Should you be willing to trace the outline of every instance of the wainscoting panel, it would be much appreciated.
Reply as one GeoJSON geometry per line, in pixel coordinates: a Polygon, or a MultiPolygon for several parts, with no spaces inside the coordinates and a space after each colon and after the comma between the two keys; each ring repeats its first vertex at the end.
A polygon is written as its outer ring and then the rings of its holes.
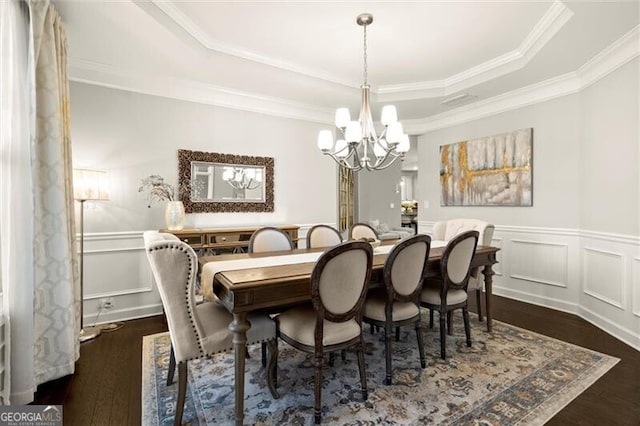
{"type": "Polygon", "coordinates": [[[640,257],[634,258],[632,263],[633,267],[631,288],[632,298],[632,312],[636,317],[640,317],[640,257]]]}
{"type": "Polygon", "coordinates": [[[583,277],[584,293],[620,309],[624,309],[624,258],[623,254],[586,247],[583,250],[583,277]]]}
{"type": "Polygon", "coordinates": [[[568,265],[568,244],[563,244],[539,241],[535,241],[518,239],[511,239],[511,254],[510,277],[516,279],[529,281],[545,285],[549,285],[559,287],[567,287],[568,265]]]}

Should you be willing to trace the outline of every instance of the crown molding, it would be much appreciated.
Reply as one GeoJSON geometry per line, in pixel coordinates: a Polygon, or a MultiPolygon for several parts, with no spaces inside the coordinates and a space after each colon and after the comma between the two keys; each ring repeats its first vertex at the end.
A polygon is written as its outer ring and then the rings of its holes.
{"type": "Polygon", "coordinates": [[[422,134],[427,132],[460,124],[489,116],[516,109],[579,92],[640,55],[640,26],[636,26],[630,31],[586,63],[576,71],[559,76],[484,100],[453,109],[443,113],[421,119],[403,120],[404,131],[411,134],[422,134]]]}
{"type": "MultiPolygon", "coordinates": [[[[566,23],[575,14],[559,0],[555,0],[530,32],[516,49],[442,80],[422,81],[372,87],[371,92],[377,95],[377,100],[381,102],[406,100],[446,96],[523,68],[566,23]]],[[[209,50],[267,65],[313,78],[359,90],[361,83],[329,73],[259,54],[224,43],[209,36],[203,29],[180,10],[172,0],[151,0],[152,4],[169,18],[194,41],[209,50]]],[[[174,31],[178,28],[165,27],[170,31],[174,31]]]]}
{"type": "Polygon", "coordinates": [[[446,96],[523,68],[569,20],[575,13],[560,1],[556,0],[521,43],[518,48],[464,71],[442,80],[407,83],[380,86],[377,90],[377,100],[383,102],[446,96]]]}
{"type": "MultiPolygon", "coordinates": [[[[163,0],[151,0],[151,3],[171,19],[194,40],[207,49],[216,52],[237,57],[258,63],[260,63],[299,74],[356,89],[360,88],[361,82],[346,80],[333,74],[301,66],[297,64],[258,54],[254,52],[229,45],[211,37],[186,15],[180,11],[173,1],[163,0]]],[[[172,32],[173,28],[167,28],[172,32]]]]}
{"type": "Polygon", "coordinates": [[[138,93],[187,101],[252,112],[325,124],[333,123],[334,110],[274,97],[263,96],[191,80],[174,78],[157,74],[141,74],[94,62],[70,58],[68,65],[69,79],[73,81],[138,93]]]}

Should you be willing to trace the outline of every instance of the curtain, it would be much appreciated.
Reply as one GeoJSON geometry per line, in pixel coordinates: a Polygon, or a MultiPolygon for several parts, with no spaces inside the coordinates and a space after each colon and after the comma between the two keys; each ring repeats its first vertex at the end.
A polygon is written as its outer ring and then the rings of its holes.
{"type": "MultiPolygon", "coordinates": [[[[66,37],[58,14],[48,1],[10,1],[2,7],[12,11],[17,27],[28,23],[26,73],[22,63],[24,43],[16,42],[7,62],[19,71],[8,82],[27,80],[20,93],[11,93],[18,97],[10,112],[2,111],[3,119],[7,115],[18,119],[2,140],[2,156],[0,222],[0,253],[4,311],[9,323],[10,358],[7,367],[10,377],[10,397],[4,403],[19,404],[30,402],[38,384],[73,373],[80,349],[78,344],[80,293],[77,260],[72,182],[71,146],[69,134],[68,83],[66,72],[66,37]]],[[[3,12],[3,44],[8,29],[4,24],[5,17],[3,12]]],[[[1,85],[5,87],[7,82],[3,73],[1,85]]]]}

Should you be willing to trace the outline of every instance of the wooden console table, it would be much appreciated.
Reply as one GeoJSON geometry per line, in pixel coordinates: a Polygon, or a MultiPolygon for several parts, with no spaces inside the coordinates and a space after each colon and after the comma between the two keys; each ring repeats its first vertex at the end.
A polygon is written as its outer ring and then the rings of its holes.
{"type": "MultiPolygon", "coordinates": [[[[184,242],[188,244],[200,255],[216,253],[220,251],[224,252],[235,251],[245,252],[247,250],[250,238],[255,231],[263,226],[256,227],[220,228],[200,228],[186,229],[174,231],[166,230],[161,230],[161,232],[174,234],[184,242]]],[[[280,229],[288,234],[293,244],[294,248],[297,248],[299,226],[295,225],[273,225],[273,227],[280,229]]]]}

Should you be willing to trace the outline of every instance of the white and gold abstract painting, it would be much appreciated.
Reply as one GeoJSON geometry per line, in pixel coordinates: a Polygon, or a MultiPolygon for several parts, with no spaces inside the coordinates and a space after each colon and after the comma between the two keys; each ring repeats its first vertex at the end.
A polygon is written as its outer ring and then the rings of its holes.
{"type": "Polygon", "coordinates": [[[441,206],[532,206],[532,127],[506,133],[440,146],[440,156],[441,206]]]}

